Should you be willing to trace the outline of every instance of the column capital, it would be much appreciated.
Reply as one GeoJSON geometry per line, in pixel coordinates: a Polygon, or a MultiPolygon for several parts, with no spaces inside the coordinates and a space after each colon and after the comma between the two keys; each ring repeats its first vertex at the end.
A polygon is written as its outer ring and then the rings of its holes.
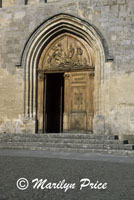
{"type": "Polygon", "coordinates": [[[45,74],[44,73],[40,73],[39,76],[40,80],[44,80],[45,74]]]}
{"type": "Polygon", "coordinates": [[[64,78],[67,79],[71,78],[70,77],[70,74],[64,74],[64,78]]]}
{"type": "Polygon", "coordinates": [[[90,79],[94,78],[95,74],[94,72],[89,72],[89,77],[90,79]]]}

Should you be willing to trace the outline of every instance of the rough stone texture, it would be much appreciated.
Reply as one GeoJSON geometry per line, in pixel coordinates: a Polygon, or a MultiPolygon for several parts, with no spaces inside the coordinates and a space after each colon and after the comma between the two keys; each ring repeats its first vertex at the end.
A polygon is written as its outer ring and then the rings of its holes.
{"type": "Polygon", "coordinates": [[[10,151],[11,152],[5,151],[0,151],[0,174],[1,180],[0,195],[0,199],[5,200],[27,200],[25,199],[34,200],[48,200],[53,199],[66,200],[70,199],[77,200],[90,200],[88,199],[97,200],[107,200],[105,199],[112,200],[133,200],[134,192],[133,188],[134,172],[134,161],[133,157],[126,157],[128,158],[113,156],[98,156],[90,154],[85,156],[85,153],[82,160],[79,159],[77,154],[70,154],[62,153],[56,157],[56,153],[54,151],[54,157],[52,154],[39,151],[40,152],[32,151],[10,151]],[[49,190],[45,189],[44,190],[38,189],[33,189],[33,185],[32,180],[36,178],[41,179],[46,179],[49,181],[46,183],[57,183],[65,179],[66,183],[76,183],[76,188],[73,190],[69,189],[66,193],[62,190],[53,189],[49,190]],[[80,180],[86,177],[91,180],[91,183],[95,183],[98,181],[102,183],[108,182],[108,187],[105,191],[92,189],[88,186],[80,190],[80,180]],[[25,177],[29,182],[29,188],[24,191],[20,191],[16,186],[16,181],[21,177],[25,177]],[[66,159],[70,155],[71,159],[66,159]],[[65,158],[60,160],[59,157],[65,158]]]}
{"type": "Polygon", "coordinates": [[[24,0],[4,0],[0,9],[0,132],[20,132],[29,131],[34,132],[34,119],[28,123],[29,120],[24,118],[24,73],[24,69],[15,66],[20,60],[20,56],[24,46],[29,36],[39,24],[40,24],[45,20],[54,15],[60,13],[68,13],[83,19],[92,24],[99,30],[105,39],[109,48],[110,56],[114,56],[114,61],[109,61],[104,64],[104,80],[102,84],[101,97],[101,107],[104,120],[101,119],[97,127],[98,119],[95,118],[94,132],[98,132],[113,133],[130,134],[134,134],[134,96],[133,91],[134,69],[133,63],[134,49],[134,0],[58,0],[50,0],[45,3],[43,1],[35,0],[28,1],[28,5],[23,5],[25,4],[24,0]]]}
{"type": "Polygon", "coordinates": [[[2,7],[8,7],[18,5],[24,5],[26,0],[2,0],[2,7]]]}

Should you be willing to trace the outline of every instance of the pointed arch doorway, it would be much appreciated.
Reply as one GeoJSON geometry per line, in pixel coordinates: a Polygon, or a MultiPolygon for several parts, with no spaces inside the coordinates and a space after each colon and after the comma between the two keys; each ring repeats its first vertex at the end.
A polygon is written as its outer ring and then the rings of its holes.
{"type": "MultiPolygon", "coordinates": [[[[35,130],[35,133],[49,132],[46,128],[47,124],[46,119],[46,103],[49,98],[45,91],[49,90],[47,86],[47,78],[49,74],[63,74],[64,86],[64,104],[62,126],[63,132],[87,132],[92,131],[97,134],[101,126],[101,130],[105,131],[105,114],[104,97],[103,93],[104,89],[105,79],[104,73],[105,73],[106,62],[112,59],[112,58],[109,54],[107,43],[100,31],[93,25],[86,21],[75,16],[63,13],[60,13],[47,19],[37,27],[28,39],[24,47],[20,59],[20,63],[16,65],[24,67],[24,117],[26,119],[31,131],[35,130]]],[[[54,81],[51,85],[55,85],[54,81]]]]}
{"type": "Polygon", "coordinates": [[[94,109],[93,102],[94,80],[94,58],[93,49],[82,39],[78,37],[68,33],[64,33],[54,38],[44,49],[40,57],[38,67],[38,94],[37,100],[38,108],[37,112],[38,128],[38,132],[48,133],[55,132],[88,132],[93,131],[93,121],[94,109]]]}

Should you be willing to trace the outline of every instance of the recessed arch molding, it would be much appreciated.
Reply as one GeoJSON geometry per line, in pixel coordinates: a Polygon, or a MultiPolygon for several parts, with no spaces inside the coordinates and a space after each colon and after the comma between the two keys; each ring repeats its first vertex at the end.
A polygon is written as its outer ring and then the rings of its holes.
{"type": "Polygon", "coordinates": [[[81,39],[91,48],[94,53],[95,62],[94,64],[95,70],[94,85],[95,83],[94,96],[94,115],[101,115],[102,112],[101,107],[101,83],[104,78],[104,63],[112,59],[109,55],[108,47],[106,42],[104,38],[98,29],[89,23],[77,17],[71,15],[65,14],[58,14],[46,20],[35,29],[28,39],[25,45],[21,55],[20,62],[20,66],[24,67],[24,76],[25,80],[24,93],[24,113],[26,117],[36,118],[37,108],[37,71],[39,60],[43,51],[53,39],[61,35],[68,34],[81,39]]]}

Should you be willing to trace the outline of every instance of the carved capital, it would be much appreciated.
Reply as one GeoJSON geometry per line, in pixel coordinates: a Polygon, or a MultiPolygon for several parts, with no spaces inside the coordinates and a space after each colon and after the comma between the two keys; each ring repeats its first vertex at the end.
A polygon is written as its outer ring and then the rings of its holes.
{"type": "Polygon", "coordinates": [[[64,74],[64,78],[67,79],[71,78],[70,77],[70,74],[64,74]]]}
{"type": "Polygon", "coordinates": [[[43,73],[39,74],[39,76],[40,80],[44,80],[45,74],[41,74],[43,73]]]}
{"type": "Polygon", "coordinates": [[[90,80],[91,79],[94,78],[95,74],[94,72],[90,72],[89,75],[90,80]]]}

